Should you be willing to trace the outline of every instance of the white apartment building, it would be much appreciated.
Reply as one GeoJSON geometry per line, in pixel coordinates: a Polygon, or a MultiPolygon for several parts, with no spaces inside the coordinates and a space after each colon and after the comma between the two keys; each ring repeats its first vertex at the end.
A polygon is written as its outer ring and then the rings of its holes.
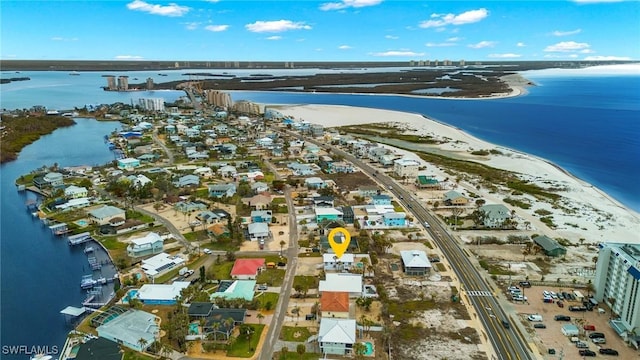
{"type": "Polygon", "coordinates": [[[620,318],[609,322],[615,331],[622,336],[634,337],[630,332],[635,329],[636,335],[640,335],[640,244],[605,243],[601,243],[596,269],[595,286],[596,292],[595,299],[607,303],[620,318]]]}
{"type": "Polygon", "coordinates": [[[404,177],[408,179],[413,179],[417,178],[418,172],[421,163],[416,160],[412,159],[402,158],[403,159],[398,159],[394,161],[394,171],[396,175],[400,177],[404,177]]]}
{"type": "Polygon", "coordinates": [[[139,106],[145,110],[150,111],[161,111],[161,112],[165,111],[164,99],[162,98],[140,98],[139,101],[139,106]]]}

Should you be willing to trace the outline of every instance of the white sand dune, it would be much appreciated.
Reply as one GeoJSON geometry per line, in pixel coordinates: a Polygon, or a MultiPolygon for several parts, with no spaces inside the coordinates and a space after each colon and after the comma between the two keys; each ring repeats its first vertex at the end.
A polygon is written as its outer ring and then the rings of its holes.
{"type": "MultiPolygon", "coordinates": [[[[270,106],[286,116],[329,127],[377,123],[395,123],[404,124],[406,128],[417,130],[411,134],[429,135],[437,139],[449,140],[445,143],[433,146],[440,150],[494,167],[517,173],[523,178],[546,188],[551,186],[564,189],[557,193],[562,196],[559,207],[530,198],[533,204],[531,209],[525,210],[505,204],[511,209],[515,209],[519,216],[537,226],[538,232],[554,237],[562,237],[577,243],[582,239],[587,243],[595,243],[603,241],[624,242],[638,242],[640,229],[640,215],[624,206],[594,186],[577,178],[546,160],[489,143],[474,137],[456,128],[426,118],[421,115],[395,111],[332,105],[281,105],[270,106]],[[550,210],[558,229],[552,230],[540,223],[539,217],[533,213],[538,209],[550,210]],[[481,149],[498,149],[501,155],[472,156],[469,151],[481,149]]],[[[501,200],[505,197],[483,190],[472,189],[487,200],[501,200]]]]}

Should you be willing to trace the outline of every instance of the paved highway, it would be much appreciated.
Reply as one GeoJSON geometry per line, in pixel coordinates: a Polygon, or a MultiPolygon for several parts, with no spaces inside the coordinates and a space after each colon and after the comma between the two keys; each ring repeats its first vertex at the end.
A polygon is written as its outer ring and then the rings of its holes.
{"type": "MultiPolygon", "coordinates": [[[[481,335],[487,337],[494,349],[498,359],[511,360],[523,360],[534,359],[535,356],[520,333],[515,322],[507,315],[494,295],[492,289],[470,260],[467,252],[462,249],[457,241],[448,231],[435,216],[430,213],[411,193],[396,183],[392,178],[379,172],[369,165],[350,154],[335,147],[331,147],[331,153],[339,155],[351,162],[365,173],[374,177],[400,200],[400,201],[428,231],[445,256],[460,282],[462,299],[466,300],[472,304],[485,330],[481,335]],[[509,327],[503,326],[503,321],[509,322],[509,327]]],[[[310,141],[322,147],[328,147],[318,142],[310,141]]]]}

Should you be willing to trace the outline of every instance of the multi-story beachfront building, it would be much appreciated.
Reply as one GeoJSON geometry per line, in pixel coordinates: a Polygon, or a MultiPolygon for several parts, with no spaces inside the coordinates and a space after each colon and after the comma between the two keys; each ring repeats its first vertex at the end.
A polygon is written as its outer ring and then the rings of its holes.
{"type": "Polygon", "coordinates": [[[107,89],[111,91],[113,91],[117,90],[115,76],[106,76],[107,82],[107,89]]]}
{"type": "Polygon", "coordinates": [[[206,94],[207,102],[211,105],[221,107],[227,109],[231,108],[232,104],[233,104],[229,93],[216,90],[206,90],[206,94]]]}
{"type": "Polygon", "coordinates": [[[165,107],[164,100],[163,98],[140,98],[139,100],[139,104],[142,109],[149,111],[156,111],[163,112],[165,111],[165,107]]]}
{"type": "Polygon", "coordinates": [[[610,321],[612,328],[620,335],[630,340],[640,335],[640,245],[636,244],[608,243],[600,243],[600,250],[596,267],[595,288],[596,292],[595,299],[607,303],[619,318],[610,321]],[[631,333],[635,330],[635,335],[631,333]]]}
{"type": "Polygon", "coordinates": [[[120,91],[127,91],[128,89],[128,76],[119,76],[117,80],[117,89],[120,91]]]}
{"type": "Polygon", "coordinates": [[[154,86],[154,83],[153,78],[149,77],[146,81],[146,86],[147,90],[153,90],[154,86]]]}

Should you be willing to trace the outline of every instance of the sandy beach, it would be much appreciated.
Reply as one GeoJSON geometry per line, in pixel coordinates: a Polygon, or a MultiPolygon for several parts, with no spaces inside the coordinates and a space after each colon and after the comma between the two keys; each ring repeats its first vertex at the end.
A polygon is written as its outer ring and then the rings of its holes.
{"type": "MultiPolygon", "coordinates": [[[[637,234],[640,229],[640,214],[629,209],[596,187],[579,179],[546,160],[489,143],[474,137],[458,129],[439,122],[428,119],[418,114],[376,109],[329,105],[300,105],[290,106],[284,105],[270,106],[286,116],[329,127],[377,123],[393,123],[402,127],[416,135],[427,135],[446,142],[439,145],[428,145],[438,151],[516,173],[522,178],[546,188],[552,186],[564,189],[557,193],[562,196],[559,207],[530,198],[533,205],[528,211],[505,204],[509,209],[516,210],[518,216],[525,221],[530,221],[539,233],[554,237],[562,237],[574,242],[597,243],[602,241],[619,242],[637,242],[637,234]],[[543,209],[551,212],[557,227],[554,231],[540,222],[539,217],[534,210],[543,209]],[[474,156],[469,152],[482,149],[499,149],[500,155],[474,156]]],[[[490,193],[485,189],[478,190],[470,184],[460,183],[461,188],[469,187],[489,203],[502,203],[507,194],[490,193]]],[[[421,160],[414,154],[398,149],[394,149],[397,153],[417,159],[427,165],[427,172],[441,178],[448,176],[439,169],[421,160]]]]}

